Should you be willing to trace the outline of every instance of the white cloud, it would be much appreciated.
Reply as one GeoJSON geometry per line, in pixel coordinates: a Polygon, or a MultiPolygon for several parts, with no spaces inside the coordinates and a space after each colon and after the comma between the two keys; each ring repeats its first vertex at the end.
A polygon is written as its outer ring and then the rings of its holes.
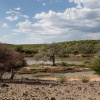
{"type": "Polygon", "coordinates": [[[69,0],[69,2],[73,2],[77,4],[78,5],[84,4],[83,5],[83,6],[88,8],[93,9],[100,8],[100,0],[69,0]]]}
{"type": "MultiPolygon", "coordinates": [[[[17,20],[21,17],[22,17],[26,19],[30,18],[29,17],[28,15],[25,15],[20,12],[10,9],[10,10],[6,12],[6,14],[10,15],[5,18],[6,19],[10,21],[13,21],[17,20]]],[[[18,10],[22,9],[18,7],[19,8],[13,8],[17,10],[18,10]]]]}
{"type": "Polygon", "coordinates": [[[18,20],[18,16],[9,16],[4,19],[6,19],[10,21],[13,21],[18,20]]]}
{"type": "Polygon", "coordinates": [[[16,10],[20,10],[22,8],[19,7],[17,8],[13,8],[16,10]]]}
{"type": "Polygon", "coordinates": [[[23,17],[27,19],[30,17],[27,15],[20,15],[23,17]]]}
{"type": "Polygon", "coordinates": [[[0,37],[0,41],[2,41],[3,43],[7,43],[14,37],[11,35],[1,35],[0,37]]]}
{"type": "Polygon", "coordinates": [[[21,13],[17,11],[15,11],[11,9],[5,13],[8,14],[15,14],[20,15],[21,13]]]}
{"type": "Polygon", "coordinates": [[[10,26],[6,23],[3,23],[2,26],[4,28],[8,28],[10,26]]]}
{"type": "Polygon", "coordinates": [[[100,1],[98,0],[79,0],[70,0],[70,2],[74,2],[78,4],[77,5],[75,8],[69,8],[65,10],[65,11],[61,13],[62,12],[55,12],[50,10],[48,13],[42,12],[39,14],[37,14],[33,17],[39,20],[35,23],[31,22],[28,20],[21,22],[17,24],[18,29],[14,29],[13,32],[20,33],[24,33],[28,34],[29,38],[29,39],[33,39],[43,41],[59,41],[64,40],[62,41],[70,40],[87,39],[96,39],[100,38],[100,35],[99,36],[96,34],[100,34],[100,10],[100,6],[98,6],[100,3],[100,1]],[[95,7],[94,3],[97,3],[98,2],[97,7],[95,7]],[[83,7],[81,8],[81,3],[83,4],[83,7]],[[76,9],[78,8],[79,8],[81,9],[76,9]],[[94,6],[91,6],[92,5],[94,6]]]}
{"type": "Polygon", "coordinates": [[[15,29],[15,30],[12,31],[16,33],[21,33],[19,32],[24,33],[30,33],[32,31],[33,25],[29,20],[24,21],[26,22],[21,22],[16,25],[17,26],[19,27],[19,30],[15,29]]]}

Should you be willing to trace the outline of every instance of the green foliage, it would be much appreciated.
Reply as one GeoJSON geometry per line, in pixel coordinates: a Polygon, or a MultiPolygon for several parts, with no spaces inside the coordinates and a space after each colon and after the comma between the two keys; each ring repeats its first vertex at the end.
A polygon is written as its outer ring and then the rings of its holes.
{"type": "MultiPolygon", "coordinates": [[[[100,51],[100,40],[83,40],[79,41],[75,41],[65,42],[54,43],[60,46],[61,51],[59,51],[65,53],[61,55],[58,56],[63,57],[66,55],[73,54],[77,55],[75,54],[83,54],[83,58],[84,57],[88,54],[94,54],[100,51]]],[[[16,50],[16,47],[18,50],[20,46],[21,48],[21,52],[27,54],[25,55],[31,54],[29,55],[33,55],[39,52],[40,46],[41,48],[44,44],[28,44],[18,45],[6,44],[9,45],[12,49],[16,50]]],[[[47,45],[48,45],[50,44],[45,44],[47,45]]]]}
{"type": "Polygon", "coordinates": [[[99,54],[95,56],[92,60],[90,64],[90,67],[98,74],[100,74],[100,55],[99,54]]]}
{"type": "Polygon", "coordinates": [[[20,45],[16,47],[15,50],[21,53],[25,52],[23,51],[23,47],[20,45]]]}
{"type": "Polygon", "coordinates": [[[68,66],[68,64],[64,62],[62,62],[61,65],[64,66],[68,66]]]}
{"type": "Polygon", "coordinates": [[[61,49],[59,45],[55,43],[51,43],[53,44],[46,44],[42,45],[42,46],[39,50],[39,52],[35,55],[35,59],[38,60],[44,60],[42,61],[47,60],[51,60],[53,64],[51,65],[55,66],[56,65],[55,62],[56,57],[59,56],[60,53],[63,53],[59,51],[61,50],[61,49]]]}
{"type": "Polygon", "coordinates": [[[27,55],[30,54],[30,55],[38,53],[38,51],[42,44],[28,44],[18,45],[6,44],[10,46],[9,47],[19,52],[24,53],[27,55]]]}
{"type": "Polygon", "coordinates": [[[62,83],[62,84],[68,81],[67,77],[63,75],[62,75],[58,77],[58,82],[62,83]]]}
{"type": "Polygon", "coordinates": [[[86,76],[83,76],[80,78],[83,83],[86,83],[90,81],[90,78],[86,76]]]}

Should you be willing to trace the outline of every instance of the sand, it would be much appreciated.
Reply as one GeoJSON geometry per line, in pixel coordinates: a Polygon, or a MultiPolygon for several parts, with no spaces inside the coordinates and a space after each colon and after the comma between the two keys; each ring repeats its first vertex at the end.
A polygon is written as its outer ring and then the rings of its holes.
{"type": "MultiPolygon", "coordinates": [[[[37,82],[33,81],[35,82],[28,80],[26,80],[22,82],[10,81],[12,82],[6,81],[0,81],[0,100],[100,100],[100,80],[99,76],[92,75],[88,76],[90,75],[87,76],[92,77],[90,81],[86,83],[84,83],[80,80],[76,78],[74,77],[76,76],[71,77],[68,81],[63,84],[60,83],[54,80],[56,80],[55,78],[50,81],[45,79],[45,81],[41,81],[37,82]]],[[[78,75],[77,77],[79,77],[78,75]]]]}

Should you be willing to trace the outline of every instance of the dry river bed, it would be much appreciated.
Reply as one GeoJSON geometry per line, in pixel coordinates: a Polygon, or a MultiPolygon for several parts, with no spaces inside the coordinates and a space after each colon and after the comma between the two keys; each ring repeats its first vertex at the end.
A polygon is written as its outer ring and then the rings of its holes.
{"type": "Polygon", "coordinates": [[[76,77],[73,77],[72,79],[63,84],[59,83],[56,82],[58,81],[51,80],[51,81],[49,80],[45,81],[47,80],[42,81],[42,80],[38,82],[38,81],[29,80],[21,81],[23,80],[18,81],[14,81],[4,80],[5,81],[0,80],[0,100],[100,100],[100,80],[96,80],[99,79],[100,79],[99,77],[92,77],[94,78],[89,81],[90,82],[84,83],[80,80],[71,80],[76,77]]]}

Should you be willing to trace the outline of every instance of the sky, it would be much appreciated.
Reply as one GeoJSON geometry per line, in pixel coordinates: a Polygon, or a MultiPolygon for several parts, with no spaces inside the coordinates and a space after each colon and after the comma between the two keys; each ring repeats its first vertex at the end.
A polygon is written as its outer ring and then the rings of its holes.
{"type": "Polygon", "coordinates": [[[0,42],[4,43],[17,44],[35,44],[40,43],[38,44],[45,43],[59,42],[66,41],[87,40],[91,40],[100,39],[100,0],[0,0],[0,42]]]}

